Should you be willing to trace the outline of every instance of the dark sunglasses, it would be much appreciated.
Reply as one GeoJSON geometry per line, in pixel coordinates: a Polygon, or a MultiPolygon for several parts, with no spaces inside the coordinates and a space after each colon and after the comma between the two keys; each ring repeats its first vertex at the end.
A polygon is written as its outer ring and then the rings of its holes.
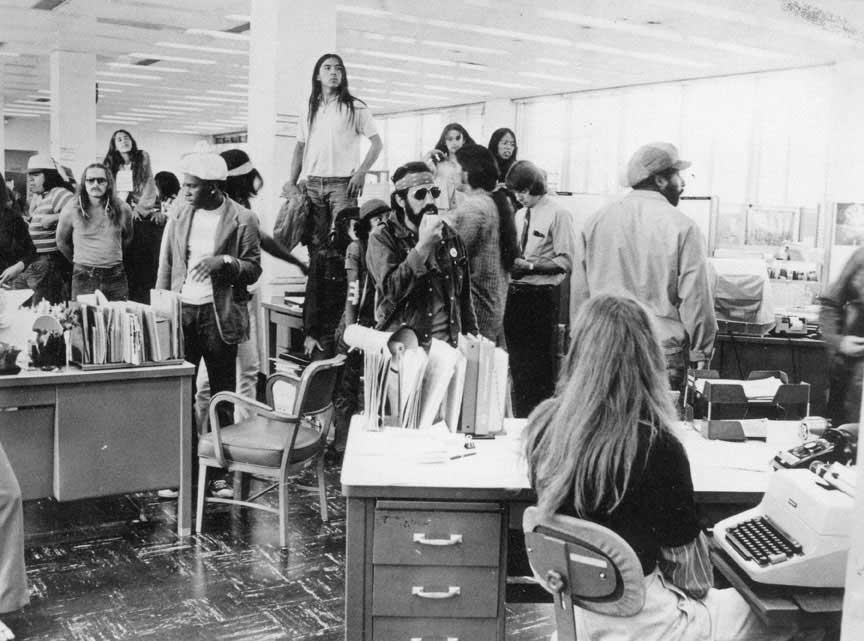
{"type": "Polygon", "coordinates": [[[106,178],[98,177],[94,177],[92,178],[86,178],[85,181],[88,184],[107,184],[107,181],[108,182],[106,178]]]}
{"type": "Polygon", "coordinates": [[[427,193],[431,193],[432,197],[436,199],[441,195],[441,189],[437,187],[423,188],[419,189],[412,194],[412,198],[419,200],[425,200],[427,193]]]}

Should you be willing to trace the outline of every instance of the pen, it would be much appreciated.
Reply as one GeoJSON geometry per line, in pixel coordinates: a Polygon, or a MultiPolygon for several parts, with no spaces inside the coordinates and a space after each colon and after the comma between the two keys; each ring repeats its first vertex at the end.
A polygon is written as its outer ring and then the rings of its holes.
{"type": "Polygon", "coordinates": [[[465,457],[472,456],[476,454],[476,451],[470,451],[463,454],[452,456],[451,455],[450,460],[460,459],[465,457]]]}

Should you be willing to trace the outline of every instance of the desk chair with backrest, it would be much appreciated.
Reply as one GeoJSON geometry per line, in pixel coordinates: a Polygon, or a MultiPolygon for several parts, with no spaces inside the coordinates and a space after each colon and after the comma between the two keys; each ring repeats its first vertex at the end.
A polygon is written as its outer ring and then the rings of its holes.
{"type": "Polygon", "coordinates": [[[559,641],[576,641],[576,626],[574,606],[605,615],[623,617],[634,616],[642,610],[645,600],[644,577],[640,561],[630,545],[615,532],[596,523],[564,515],[544,515],[535,507],[529,507],[522,518],[529,561],[535,574],[554,598],[556,628],[559,641]]]}
{"type": "Polygon", "coordinates": [[[202,532],[204,502],[234,504],[279,514],[280,547],[286,547],[288,502],[287,485],[289,478],[316,462],[321,521],[328,521],[323,463],[327,436],[331,428],[334,411],[332,398],[345,358],[341,355],[336,358],[312,362],[305,368],[299,381],[280,373],[269,375],[266,386],[267,405],[231,392],[220,392],[212,396],[209,407],[209,431],[201,436],[198,447],[199,467],[196,531],[202,532]],[[243,487],[242,474],[250,474],[274,481],[267,488],[250,497],[227,499],[205,496],[208,468],[222,468],[234,473],[243,487]],[[227,426],[220,425],[216,409],[224,401],[245,407],[251,414],[248,418],[227,426]],[[274,388],[280,384],[297,385],[297,391],[292,412],[288,414],[275,409],[274,388]],[[254,501],[277,487],[279,496],[278,509],[254,501]]]}

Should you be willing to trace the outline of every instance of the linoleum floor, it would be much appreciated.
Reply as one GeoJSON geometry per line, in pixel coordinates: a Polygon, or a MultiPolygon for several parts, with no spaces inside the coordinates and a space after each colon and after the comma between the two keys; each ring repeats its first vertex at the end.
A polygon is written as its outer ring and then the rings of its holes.
{"type": "MultiPolygon", "coordinates": [[[[288,551],[280,552],[275,514],[222,505],[207,505],[204,533],[184,540],[176,535],[176,501],[159,500],[154,493],[63,503],[48,499],[25,502],[26,558],[32,605],[2,618],[21,641],[110,641],[121,640],[186,641],[339,641],[343,639],[345,519],[345,502],[340,492],[338,465],[327,463],[329,524],[320,523],[315,495],[292,489],[288,551]]],[[[508,638],[517,641],[546,641],[553,630],[550,605],[508,604],[508,638]]]]}

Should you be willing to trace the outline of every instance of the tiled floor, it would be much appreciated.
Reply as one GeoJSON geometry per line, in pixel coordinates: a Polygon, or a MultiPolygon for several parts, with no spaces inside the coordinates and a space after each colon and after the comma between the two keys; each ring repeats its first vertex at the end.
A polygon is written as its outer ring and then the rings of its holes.
{"type": "MultiPolygon", "coordinates": [[[[133,639],[168,641],[312,640],[335,641],[343,639],[345,504],[339,490],[338,467],[328,467],[330,524],[320,524],[315,496],[296,490],[292,502],[288,551],[280,553],[275,514],[223,506],[207,506],[204,534],[181,541],[175,533],[175,501],[161,501],[152,493],[131,497],[142,506],[145,519],[140,519],[139,508],[128,496],[61,504],[47,499],[25,503],[26,553],[32,605],[17,613],[2,617],[20,639],[38,641],[106,641],[133,639]]],[[[520,641],[548,640],[552,627],[548,605],[508,605],[508,638],[520,641]]]]}

